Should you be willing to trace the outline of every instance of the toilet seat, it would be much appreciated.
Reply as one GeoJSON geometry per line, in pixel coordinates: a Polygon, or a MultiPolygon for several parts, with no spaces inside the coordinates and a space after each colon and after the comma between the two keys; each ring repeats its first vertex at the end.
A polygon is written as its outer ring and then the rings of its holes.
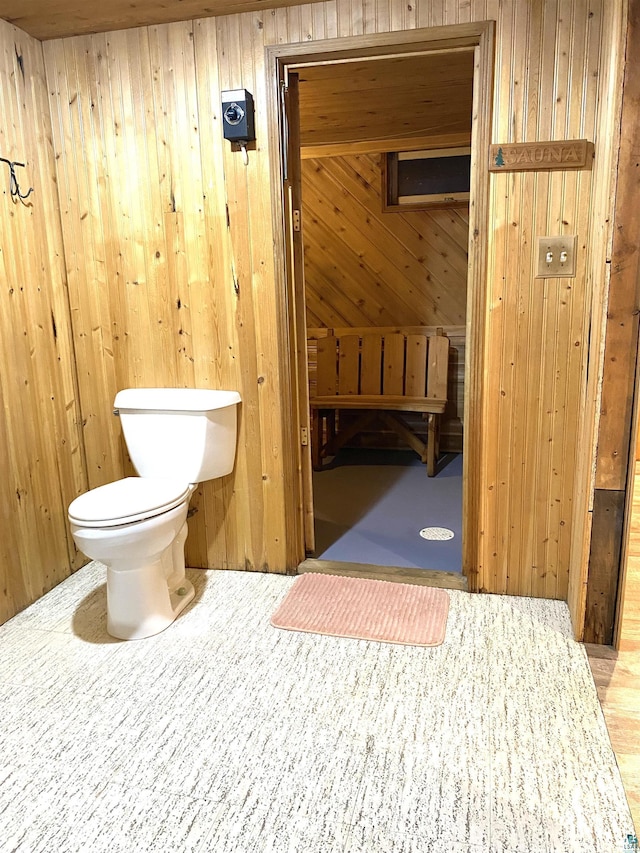
{"type": "Polygon", "coordinates": [[[69,506],[68,515],[71,522],[80,527],[103,528],[124,525],[159,515],[176,507],[189,498],[192,492],[191,485],[180,480],[159,478],[128,477],[96,488],[77,497],[69,506]]]}

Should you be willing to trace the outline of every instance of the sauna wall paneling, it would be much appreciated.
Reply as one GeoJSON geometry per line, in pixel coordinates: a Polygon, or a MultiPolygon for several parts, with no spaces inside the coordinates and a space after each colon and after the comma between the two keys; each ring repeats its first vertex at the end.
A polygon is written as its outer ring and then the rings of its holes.
{"type": "Polygon", "coordinates": [[[583,357],[587,374],[587,390],[581,402],[581,424],[573,452],[576,458],[577,482],[573,497],[573,525],[568,603],[577,639],[582,639],[586,604],[595,482],[595,460],[599,457],[598,440],[599,420],[604,364],[602,352],[610,287],[609,278],[613,231],[612,227],[620,136],[620,115],[623,84],[627,3],[604,6],[600,34],[600,58],[597,57],[595,34],[586,51],[589,63],[589,74],[598,80],[598,94],[595,124],[596,155],[592,173],[593,186],[586,254],[587,264],[588,300],[585,306],[593,332],[588,349],[584,348],[583,357]]]}
{"type": "MultiPolygon", "coordinates": [[[[578,233],[580,247],[585,244],[593,180],[598,179],[598,193],[610,177],[596,172],[575,176],[493,175],[487,303],[486,358],[486,438],[482,454],[480,587],[493,591],[565,598],[571,559],[571,529],[583,531],[583,517],[573,518],[573,495],[582,485],[574,452],[576,431],[584,414],[585,351],[588,341],[591,298],[604,273],[598,257],[581,255],[574,285],[551,279],[543,287],[532,277],[532,242],[537,233],[578,233]]],[[[549,138],[592,138],[601,157],[612,137],[610,125],[596,123],[599,81],[610,73],[601,53],[601,27],[613,14],[609,3],[565,0],[544,4],[510,4],[420,0],[410,8],[393,0],[374,5],[339,1],[199,21],[193,29],[199,66],[175,84],[183,99],[195,85],[200,103],[219,101],[215,87],[230,84],[265,91],[264,44],[313,43],[328,38],[494,18],[498,21],[493,142],[515,142],[549,138]],[[215,42],[218,57],[206,49],[215,42]]],[[[201,163],[216,171],[214,200],[205,198],[207,214],[204,244],[185,245],[186,264],[196,251],[207,256],[211,287],[231,325],[220,326],[220,349],[208,336],[191,344],[210,353],[211,363],[222,366],[213,382],[242,378],[243,406],[236,478],[227,485],[233,495],[204,537],[208,549],[224,528],[229,567],[264,566],[283,571],[292,552],[283,541],[257,544],[256,528],[280,540],[292,539],[286,525],[295,518],[287,492],[294,480],[283,480],[289,448],[284,446],[280,396],[283,351],[262,353],[282,324],[278,303],[279,285],[273,278],[265,101],[256,98],[258,142],[245,169],[228,146],[203,149],[202,126],[219,120],[213,112],[199,116],[201,163]],[[284,523],[271,530],[265,525],[265,494],[284,523]],[[219,199],[222,183],[229,203],[229,226],[219,199]],[[233,303],[234,273],[241,300],[251,298],[252,305],[233,303]],[[257,369],[261,363],[275,366],[275,375],[257,369]],[[212,255],[223,244],[222,262],[212,255]]],[[[135,377],[163,384],[176,368],[161,350],[155,309],[150,316],[123,285],[114,286],[115,269],[109,277],[110,307],[99,333],[109,338],[112,320],[131,337],[131,351],[147,350],[142,366],[132,373],[121,367],[125,343],[112,340],[120,381],[135,377]]],[[[92,125],[90,104],[81,124],[68,121],[54,132],[59,171],[64,175],[64,160],[73,158],[84,182],[93,181],[114,207],[116,194],[110,183],[132,160],[114,154],[122,140],[112,123],[104,141],[92,125]]],[[[158,251],[167,250],[159,220],[140,202],[135,222],[125,219],[109,227],[101,243],[115,245],[114,256],[126,271],[124,278],[132,283],[158,251]],[[121,236],[128,236],[133,249],[119,259],[121,236]]],[[[141,171],[141,185],[158,178],[155,169],[144,170],[145,156],[162,142],[155,130],[156,117],[162,127],[164,107],[146,69],[147,86],[137,86],[133,120],[126,125],[128,146],[141,171]],[[144,125],[142,114],[155,117],[144,125]]],[[[109,49],[109,77],[114,98],[124,91],[134,53],[139,70],[150,63],[142,34],[109,49]]],[[[69,54],[70,69],[88,49],[88,63],[97,61],[97,45],[72,40],[44,44],[49,80],[66,74],[64,52],[69,54]]],[[[94,214],[81,219],[84,209],[70,201],[64,239],[72,244],[83,228],[99,229],[94,214]]],[[[114,426],[104,419],[91,449],[93,463],[114,443],[114,426]]],[[[113,378],[96,373],[102,410],[110,405],[113,378]]],[[[51,86],[53,113],[68,113],[73,106],[51,86]]],[[[81,288],[97,314],[98,297],[87,280],[74,296],[77,311],[81,288]]],[[[86,83],[79,90],[74,109],[90,101],[86,83]]],[[[162,214],[174,212],[170,193],[163,192],[162,214]]],[[[179,361],[180,325],[174,338],[172,359],[179,361]]],[[[196,378],[182,365],[178,375],[185,384],[196,378]]],[[[184,208],[183,216],[194,222],[202,213],[184,208]]],[[[99,349],[94,342],[93,359],[98,360],[99,349]]],[[[167,123],[179,120],[168,112],[167,123]]]]}
{"type": "MultiPolygon", "coordinates": [[[[576,440],[585,388],[585,349],[588,344],[591,276],[587,276],[586,241],[590,226],[591,172],[542,174],[509,173],[492,176],[492,220],[494,229],[489,248],[487,356],[486,441],[482,561],[479,585],[489,591],[566,598],[571,560],[572,503],[577,481],[576,440]],[[576,279],[534,280],[534,242],[536,235],[578,233],[578,266],[576,279]]],[[[600,50],[601,9],[578,3],[562,3],[522,8],[506,3],[499,18],[494,141],[512,142],[535,139],[595,137],[598,78],[592,71],[600,50]]]]}
{"type": "Polygon", "coordinates": [[[467,280],[468,210],[464,208],[445,210],[382,213],[380,155],[356,155],[349,157],[311,159],[302,161],[303,211],[303,235],[305,247],[305,287],[310,310],[309,325],[339,326],[415,324],[432,325],[457,325],[465,322],[467,280]]]}
{"type": "Polygon", "coordinates": [[[75,549],[67,523],[67,505],[86,488],[86,478],[64,262],[44,67],[40,43],[16,28],[0,20],[0,156],[26,164],[15,170],[22,192],[33,186],[33,193],[23,202],[10,199],[8,166],[0,163],[0,396],[3,413],[0,429],[1,466],[0,513],[3,534],[0,549],[0,624],[51,589],[85,561],[75,549]]]}
{"type": "MultiPolygon", "coordinates": [[[[283,500],[280,404],[274,389],[278,387],[276,319],[273,315],[274,291],[263,287],[263,278],[273,281],[271,246],[260,240],[260,222],[270,222],[269,197],[248,192],[251,182],[268,183],[267,162],[256,154],[245,168],[239,155],[219,139],[219,90],[235,86],[229,77],[221,78],[214,63],[216,31],[202,47],[203,62],[197,66],[192,24],[185,23],[45,43],[48,68],[63,211],[64,234],[70,257],[86,258],[86,263],[76,263],[69,281],[78,349],[87,456],[92,487],[130,472],[117,422],[111,416],[111,402],[119,388],[151,385],[237,388],[241,392],[240,448],[234,473],[223,482],[201,483],[193,502],[198,511],[191,521],[186,555],[190,565],[242,568],[286,567],[283,500]],[[257,331],[258,314],[265,321],[265,332],[257,331]],[[205,115],[202,143],[200,111],[205,115]],[[246,224],[251,215],[256,218],[249,231],[246,224]]],[[[229,35],[224,47],[241,66],[241,42],[229,35]]]]}

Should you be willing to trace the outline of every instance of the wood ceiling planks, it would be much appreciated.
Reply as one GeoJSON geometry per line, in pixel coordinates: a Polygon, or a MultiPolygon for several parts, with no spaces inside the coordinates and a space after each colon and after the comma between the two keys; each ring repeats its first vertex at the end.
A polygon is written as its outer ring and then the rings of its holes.
{"type": "Polygon", "coordinates": [[[363,61],[301,68],[299,74],[301,133],[301,146],[317,146],[340,143],[360,143],[367,140],[421,136],[470,134],[474,50],[465,48],[427,55],[363,61]]]}
{"type": "Polygon", "coordinates": [[[181,0],[177,3],[172,0],[138,0],[134,3],[129,0],[112,0],[108,3],[90,0],[0,0],[0,18],[12,23],[36,38],[43,40],[144,26],[292,6],[296,5],[296,0],[236,0],[181,0]]]}

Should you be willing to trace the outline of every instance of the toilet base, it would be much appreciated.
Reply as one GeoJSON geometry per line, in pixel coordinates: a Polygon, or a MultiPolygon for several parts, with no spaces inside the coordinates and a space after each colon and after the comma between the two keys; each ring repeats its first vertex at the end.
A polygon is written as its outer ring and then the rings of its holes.
{"type": "Polygon", "coordinates": [[[107,631],[113,637],[124,640],[141,639],[159,633],[168,627],[194,598],[194,588],[185,575],[184,547],[188,532],[186,520],[188,504],[186,500],[177,506],[159,515],[129,524],[98,528],[84,527],[71,523],[71,529],[74,539],[80,550],[88,556],[103,563],[107,570],[107,631]]]}
{"type": "Polygon", "coordinates": [[[107,632],[115,638],[125,640],[142,639],[159,633],[167,628],[193,599],[196,591],[190,581],[183,577],[172,587],[168,586],[158,565],[152,564],[139,569],[120,571],[111,567],[107,567],[107,632]]]}

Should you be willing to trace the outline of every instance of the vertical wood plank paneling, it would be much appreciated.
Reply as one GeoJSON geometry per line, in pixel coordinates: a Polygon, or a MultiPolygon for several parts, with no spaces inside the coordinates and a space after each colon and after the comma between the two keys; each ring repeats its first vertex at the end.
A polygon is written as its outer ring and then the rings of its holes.
{"type": "MultiPolygon", "coordinates": [[[[637,310],[638,302],[638,249],[635,218],[637,214],[638,111],[640,87],[633,75],[635,65],[630,58],[625,77],[625,102],[622,122],[621,168],[625,176],[635,176],[621,181],[617,189],[616,218],[613,245],[613,264],[611,272],[611,294],[608,305],[607,330],[602,401],[599,429],[596,489],[625,490],[628,467],[633,458],[633,450],[629,445],[629,435],[633,406],[638,328],[637,310]],[[619,417],[622,409],[625,416],[619,417]]],[[[626,51],[632,51],[633,39],[640,30],[640,8],[634,3],[626,51]]]]}
{"type": "Polygon", "coordinates": [[[358,381],[360,373],[359,363],[360,353],[359,349],[360,343],[358,335],[343,335],[338,338],[339,352],[339,376],[338,393],[342,395],[355,394],[359,393],[358,381]]]}
{"type": "MultiPolygon", "coordinates": [[[[126,330],[101,321],[111,315],[110,302],[119,297],[122,265],[110,272],[103,246],[109,245],[104,237],[105,213],[101,196],[88,194],[89,176],[101,146],[91,147],[91,136],[99,138],[98,132],[92,133],[94,120],[99,127],[102,91],[95,102],[84,88],[87,84],[83,66],[89,47],[76,56],[62,40],[47,44],[48,55],[54,54],[58,63],[54,73],[47,73],[50,93],[54,93],[53,125],[54,147],[67,152],[67,156],[57,156],[56,168],[65,242],[65,252],[78,372],[80,401],[83,415],[83,429],[90,486],[116,478],[122,469],[122,452],[111,425],[110,407],[105,409],[105,395],[111,404],[113,397],[110,393],[116,386],[113,337],[121,337],[126,347],[125,358],[129,360],[130,339],[126,330]],[[82,170],[83,157],[76,156],[76,146],[94,151],[94,157],[86,156],[86,170],[82,170]]],[[[122,245],[115,227],[110,239],[120,263],[122,257],[122,245]]],[[[115,169],[113,177],[117,181],[124,170],[115,169]]]]}
{"type": "Polygon", "coordinates": [[[336,8],[336,35],[339,37],[349,37],[352,33],[352,23],[353,15],[351,5],[351,0],[335,0],[336,8]]]}
{"type": "Polygon", "coordinates": [[[609,618],[615,618],[614,646],[620,648],[628,617],[634,615],[633,584],[633,540],[634,477],[633,446],[636,441],[638,393],[638,320],[637,313],[638,299],[639,249],[635,233],[638,190],[637,162],[640,91],[640,75],[632,58],[640,29],[640,2],[629,2],[625,44],[626,58],[620,120],[620,142],[617,183],[613,216],[613,236],[611,250],[611,283],[606,316],[606,342],[603,365],[601,410],[597,440],[598,452],[592,522],[594,532],[604,523],[621,526],[608,532],[611,538],[621,535],[622,545],[621,551],[600,552],[594,560],[594,534],[588,573],[588,588],[585,609],[584,642],[600,641],[603,623],[608,638],[609,618]],[[601,499],[602,494],[621,501],[625,513],[615,514],[608,510],[608,503],[601,499]]]}
{"type": "Polygon", "coordinates": [[[404,390],[405,360],[405,337],[401,334],[386,334],[384,341],[384,360],[383,387],[382,394],[403,396],[404,390]]]}
{"type": "Polygon", "coordinates": [[[574,449],[577,473],[572,499],[571,551],[569,576],[568,603],[577,640],[582,639],[585,614],[594,482],[594,460],[596,456],[598,415],[600,403],[602,372],[602,355],[609,289],[609,264],[612,236],[611,221],[618,152],[619,121],[624,65],[624,36],[626,24],[626,4],[616,4],[612,7],[608,5],[591,7],[587,40],[588,71],[585,77],[589,96],[585,99],[584,126],[596,125],[595,136],[598,153],[594,161],[593,180],[586,253],[588,287],[584,303],[584,322],[589,322],[593,331],[588,347],[582,349],[583,370],[589,364],[586,393],[580,401],[579,430],[574,449]]]}
{"type": "Polygon", "coordinates": [[[391,30],[390,5],[390,0],[376,0],[375,17],[377,32],[388,32],[391,30]]]}
{"type": "MultiPolygon", "coordinates": [[[[256,341],[254,334],[254,309],[251,292],[251,258],[247,231],[248,193],[246,174],[241,171],[242,165],[226,143],[221,149],[221,168],[218,180],[224,183],[225,212],[228,219],[227,238],[229,267],[224,273],[232,289],[231,311],[233,324],[232,335],[237,363],[237,382],[242,394],[241,428],[244,446],[253,448],[255,452],[239,454],[233,476],[234,486],[229,509],[235,518],[236,541],[227,540],[232,563],[243,554],[245,566],[252,569],[260,558],[261,544],[259,540],[263,529],[262,513],[253,508],[254,516],[250,524],[239,523],[243,506],[247,511],[251,498],[249,480],[259,478],[260,458],[258,451],[261,440],[257,393],[256,341]]],[[[208,22],[217,28],[216,41],[222,48],[219,53],[228,65],[237,70],[234,78],[218,62],[219,84],[222,89],[240,88],[242,60],[239,26],[237,19],[225,18],[208,22]]]]}
{"type": "MultiPolygon", "coordinates": [[[[407,345],[405,375],[405,388],[404,393],[408,396],[420,396],[425,394],[426,390],[427,339],[428,338],[418,335],[407,335],[407,345]]],[[[446,382],[445,384],[445,395],[446,393],[446,382]]]]}
{"type": "Polygon", "coordinates": [[[316,394],[320,396],[331,395],[337,393],[338,372],[337,361],[337,340],[332,334],[325,337],[319,338],[317,344],[317,363],[316,394]]]}
{"type": "Polygon", "coordinates": [[[3,413],[0,431],[0,467],[3,473],[0,489],[0,517],[2,524],[0,555],[0,623],[5,621],[69,575],[85,559],[76,552],[67,525],[67,505],[87,484],[82,440],[61,233],[42,50],[39,42],[0,20],[0,156],[27,164],[16,171],[22,190],[35,189],[24,203],[10,199],[8,166],[0,164],[0,398],[3,413]]]}
{"type": "Polygon", "coordinates": [[[381,393],[382,336],[378,334],[368,334],[362,337],[361,368],[361,386],[360,393],[364,395],[372,395],[381,393]]]}
{"type": "MultiPolygon", "coordinates": [[[[208,274],[203,281],[202,289],[209,307],[209,328],[199,344],[204,347],[207,340],[211,346],[212,366],[212,386],[241,389],[235,326],[235,282],[228,236],[225,183],[219,178],[223,171],[223,141],[220,126],[220,85],[217,63],[211,59],[218,54],[217,30],[213,21],[198,21],[194,25],[197,92],[202,152],[203,206],[205,220],[206,250],[205,255],[208,274]]],[[[223,478],[203,485],[198,490],[196,505],[204,519],[204,552],[193,555],[189,552],[190,562],[200,566],[236,567],[242,545],[237,530],[242,521],[234,493],[234,478],[223,478]]],[[[198,311],[198,302],[194,302],[193,310],[198,311]]]]}
{"type": "MultiPolygon", "coordinates": [[[[108,412],[116,387],[135,382],[236,386],[243,395],[238,463],[232,479],[200,487],[191,543],[195,564],[284,571],[302,557],[288,528],[295,524],[291,451],[285,444],[284,296],[274,275],[265,102],[272,71],[264,68],[264,46],[380,32],[495,18],[497,39],[493,141],[499,142],[588,137],[596,142],[597,157],[609,157],[612,134],[611,112],[603,117],[605,84],[617,61],[599,33],[612,33],[612,5],[602,2],[501,3],[496,0],[333,0],[306,6],[51,43],[45,45],[75,330],[91,484],[124,470],[120,440],[108,412]],[[245,86],[256,94],[257,144],[249,150],[249,166],[221,138],[218,109],[220,89],[245,86]]],[[[605,236],[609,172],[601,170],[572,176],[492,175],[487,291],[485,439],[481,447],[480,511],[482,538],[478,554],[478,586],[493,591],[564,597],[584,529],[584,516],[573,509],[576,491],[585,490],[586,471],[574,450],[576,433],[585,419],[586,355],[594,293],[603,293],[604,254],[589,247],[596,231],[605,236]],[[575,282],[536,281],[533,274],[534,239],[544,233],[578,233],[580,257],[575,282]],[[593,192],[598,200],[596,225],[587,217],[593,192]]],[[[361,323],[337,297],[326,319],[331,326],[361,323]]],[[[316,181],[317,201],[328,204],[326,181],[316,181]]],[[[381,256],[381,291],[392,273],[381,256]]],[[[326,231],[310,249],[318,255],[331,232],[326,231]]],[[[321,300],[310,301],[311,318],[320,319],[321,300]]],[[[372,300],[373,309],[386,318],[385,299],[372,300]]]]}
{"type": "Polygon", "coordinates": [[[274,332],[278,327],[278,318],[285,315],[282,289],[273,287],[275,275],[271,217],[272,203],[270,192],[270,165],[267,141],[269,134],[266,109],[267,99],[267,81],[264,56],[264,34],[259,25],[259,15],[245,16],[245,52],[250,45],[251,51],[245,73],[257,97],[257,141],[253,172],[249,171],[251,207],[248,225],[252,257],[252,296],[256,309],[255,335],[258,347],[258,376],[256,380],[260,403],[260,415],[262,435],[261,456],[260,504],[264,517],[264,559],[254,567],[264,569],[283,564],[283,554],[288,554],[286,561],[289,568],[298,563],[293,555],[293,536],[287,543],[287,507],[294,508],[283,488],[283,471],[293,463],[294,455],[288,452],[287,414],[281,394],[286,386],[282,371],[284,336],[274,332]]]}
{"type": "MultiPolygon", "coordinates": [[[[50,78],[62,82],[52,88],[52,110],[58,118],[55,135],[65,213],[65,236],[71,257],[89,256],[89,263],[74,266],[72,300],[77,319],[76,334],[83,348],[81,384],[85,416],[100,427],[87,440],[92,487],[126,471],[117,424],[111,423],[110,402],[118,388],[139,385],[178,385],[238,388],[243,396],[239,445],[253,451],[239,453],[235,472],[226,482],[201,484],[194,502],[199,511],[191,522],[186,556],[191,565],[284,570],[287,563],[282,475],[282,432],[275,310],[276,292],[264,284],[273,280],[271,238],[261,225],[270,221],[269,193],[252,187],[268,185],[268,160],[257,148],[245,169],[240,154],[217,138],[220,88],[249,87],[263,109],[265,84],[262,68],[255,74],[254,52],[259,54],[257,16],[250,16],[251,26],[239,17],[203,22],[199,29],[198,68],[192,24],[182,23],[46,44],[50,78]],[[224,45],[216,65],[218,39],[224,45]],[[258,312],[266,323],[258,329],[258,312]]],[[[257,115],[261,139],[265,139],[264,119],[257,115]]]]}
{"type": "MultiPolygon", "coordinates": [[[[532,227],[527,215],[529,211],[527,200],[531,198],[533,180],[531,175],[516,173],[511,176],[507,238],[519,261],[511,266],[506,281],[505,325],[503,331],[506,353],[509,361],[510,386],[503,399],[506,417],[502,420],[509,433],[500,444],[509,441],[512,470],[509,477],[505,473],[506,461],[504,453],[499,458],[498,482],[505,482],[503,508],[501,518],[504,544],[499,571],[506,592],[509,586],[526,589],[530,583],[533,566],[527,572],[526,563],[528,552],[530,522],[523,511],[523,502],[532,503],[531,465],[528,458],[525,433],[527,420],[513,415],[526,407],[528,387],[536,369],[527,363],[531,345],[529,322],[536,312],[537,302],[529,296],[530,271],[527,235],[532,227]]],[[[526,9],[512,4],[511,48],[510,67],[510,134],[521,139],[526,116],[525,101],[529,68],[527,47],[529,43],[531,17],[529,5],[526,9]]]]}
{"type": "MultiPolygon", "coordinates": [[[[589,341],[590,277],[586,257],[592,177],[590,172],[572,174],[494,176],[493,210],[496,227],[490,253],[490,303],[488,364],[487,435],[497,435],[496,446],[487,448],[486,487],[483,528],[485,542],[481,586],[491,590],[565,599],[568,590],[574,491],[578,483],[575,444],[586,380],[583,352],[589,341]],[[579,269],[575,280],[534,280],[534,242],[537,234],[579,234],[579,269]]],[[[590,14],[583,3],[549,2],[542,6],[503,4],[498,22],[497,103],[494,125],[494,141],[526,141],[531,139],[596,137],[595,110],[597,99],[593,76],[594,44],[599,44],[600,14],[590,14]]]]}

